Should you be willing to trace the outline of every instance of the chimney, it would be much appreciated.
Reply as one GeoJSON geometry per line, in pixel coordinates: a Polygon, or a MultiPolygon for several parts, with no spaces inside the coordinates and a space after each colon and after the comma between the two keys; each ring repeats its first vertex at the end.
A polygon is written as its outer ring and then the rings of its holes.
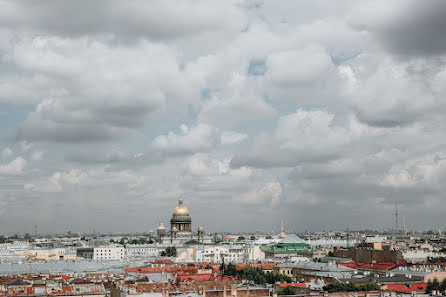
{"type": "Polygon", "coordinates": [[[250,297],[249,284],[247,284],[246,287],[247,292],[246,293],[246,297],[250,297]]]}
{"type": "Polygon", "coordinates": [[[236,297],[237,295],[237,289],[236,285],[233,285],[231,288],[231,297],[236,297]]]}
{"type": "Polygon", "coordinates": [[[168,288],[162,288],[162,297],[169,297],[169,295],[168,288]]]}
{"type": "Polygon", "coordinates": [[[227,297],[226,292],[226,285],[224,285],[223,288],[223,297],[227,297]]]}

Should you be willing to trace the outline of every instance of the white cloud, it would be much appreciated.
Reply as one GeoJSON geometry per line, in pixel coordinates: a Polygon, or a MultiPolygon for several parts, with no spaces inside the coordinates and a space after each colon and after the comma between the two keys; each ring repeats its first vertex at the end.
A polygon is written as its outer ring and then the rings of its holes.
{"type": "Polygon", "coordinates": [[[0,175],[17,175],[22,174],[27,163],[27,161],[21,157],[17,157],[17,158],[13,160],[9,163],[4,165],[0,165],[0,175]]]}
{"type": "Polygon", "coordinates": [[[264,167],[279,166],[292,167],[300,162],[311,161],[320,162],[335,157],[339,154],[343,147],[350,143],[354,135],[348,128],[334,123],[334,115],[322,110],[316,110],[308,111],[300,109],[294,113],[280,117],[272,134],[263,134],[255,138],[252,146],[245,152],[236,155],[232,162],[234,166],[244,165],[257,167],[264,167]]]}
{"type": "Polygon", "coordinates": [[[155,138],[151,144],[151,148],[157,151],[160,151],[167,154],[188,154],[206,150],[212,148],[220,142],[219,131],[213,127],[205,124],[198,124],[198,125],[190,128],[182,124],[180,133],[170,132],[166,135],[161,135],[155,138]]]}
{"type": "Polygon", "coordinates": [[[278,203],[282,192],[282,188],[280,183],[275,183],[271,182],[264,185],[260,188],[250,192],[242,194],[239,196],[234,197],[234,202],[241,203],[253,205],[274,205],[278,203]]]}
{"type": "Polygon", "coordinates": [[[36,160],[42,160],[43,156],[45,155],[46,151],[34,151],[31,156],[32,160],[38,161],[36,160]]]}
{"type": "Polygon", "coordinates": [[[333,64],[329,55],[323,48],[314,46],[315,47],[307,47],[302,50],[279,52],[275,52],[268,56],[266,63],[268,69],[267,74],[267,78],[271,80],[274,85],[285,88],[294,87],[311,83],[315,83],[325,77],[330,72],[334,70],[333,64]]]}
{"type": "Polygon", "coordinates": [[[221,134],[221,140],[220,140],[222,144],[233,144],[241,142],[245,140],[248,136],[247,134],[240,133],[233,131],[226,131],[221,134]]]}

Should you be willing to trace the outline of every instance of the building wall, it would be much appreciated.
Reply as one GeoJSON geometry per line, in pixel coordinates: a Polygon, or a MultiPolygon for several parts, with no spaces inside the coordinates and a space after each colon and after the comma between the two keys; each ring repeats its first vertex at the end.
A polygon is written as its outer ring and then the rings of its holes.
{"type": "Polygon", "coordinates": [[[156,246],[140,245],[133,245],[131,246],[127,246],[126,249],[126,254],[130,256],[158,256],[160,252],[160,248],[159,250],[156,246]]]}
{"type": "Polygon", "coordinates": [[[122,247],[97,247],[99,248],[94,248],[93,260],[119,260],[124,259],[125,255],[125,249],[122,247]]]}
{"type": "Polygon", "coordinates": [[[351,249],[347,250],[334,250],[334,257],[341,257],[352,258],[354,262],[361,263],[369,263],[390,262],[397,263],[397,261],[403,259],[401,251],[384,250],[362,249],[351,249]]]}
{"type": "Polygon", "coordinates": [[[446,272],[442,271],[444,272],[434,272],[427,274],[424,278],[424,282],[431,281],[432,281],[436,278],[439,282],[441,282],[446,279],[446,272]]]}
{"type": "Polygon", "coordinates": [[[246,250],[246,258],[250,261],[254,261],[261,260],[265,259],[265,253],[262,251],[261,250],[259,246],[251,246],[253,247],[248,247],[246,250]]]}
{"type": "Polygon", "coordinates": [[[203,297],[261,297],[270,296],[270,294],[269,289],[265,288],[253,289],[241,288],[237,288],[239,289],[232,287],[234,288],[226,288],[226,290],[211,290],[205,291],[205,294],[203,294],[203,297]]]}

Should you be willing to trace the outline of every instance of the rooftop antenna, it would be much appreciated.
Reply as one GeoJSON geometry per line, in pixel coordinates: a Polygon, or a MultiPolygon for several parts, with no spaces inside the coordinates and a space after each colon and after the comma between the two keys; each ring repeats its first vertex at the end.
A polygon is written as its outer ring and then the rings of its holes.
{"type": "Polygon", "coordinates": [[[350,245],[349,229],[350,228],[347,228],[346,240],[347,242],[347,249],[349,249],[350,245]]]}
{"type": "Polygon", "coordinates": [[[395,201],[395,230],[397,231],[399,230],[398,221],[398,203],[399,202],[395,201]]]}

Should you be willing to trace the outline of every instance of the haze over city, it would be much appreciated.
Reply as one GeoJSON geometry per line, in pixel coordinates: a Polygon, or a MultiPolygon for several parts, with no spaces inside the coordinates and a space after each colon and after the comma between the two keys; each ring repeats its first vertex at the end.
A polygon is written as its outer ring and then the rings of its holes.
{"type": "Polygon", "coordinates": [[[410,230],[444,229],[446,178],[446,38],[446,1],[434,0],[356,1],[264,1],[256,0],[132,1],[104,0],[50,1],[0,0],[0,234],[33,233],[36,224],[41,233],[68,232],[146,232],[169,220],[181,196],[194,219],[194,228],[203,225],[210,232],[260,231],[273,234],[279,232],[281,219],[289,231],[388,229],[395,227],[395,203],[398,208],[400,228],[404,221],[410,230]]]}

